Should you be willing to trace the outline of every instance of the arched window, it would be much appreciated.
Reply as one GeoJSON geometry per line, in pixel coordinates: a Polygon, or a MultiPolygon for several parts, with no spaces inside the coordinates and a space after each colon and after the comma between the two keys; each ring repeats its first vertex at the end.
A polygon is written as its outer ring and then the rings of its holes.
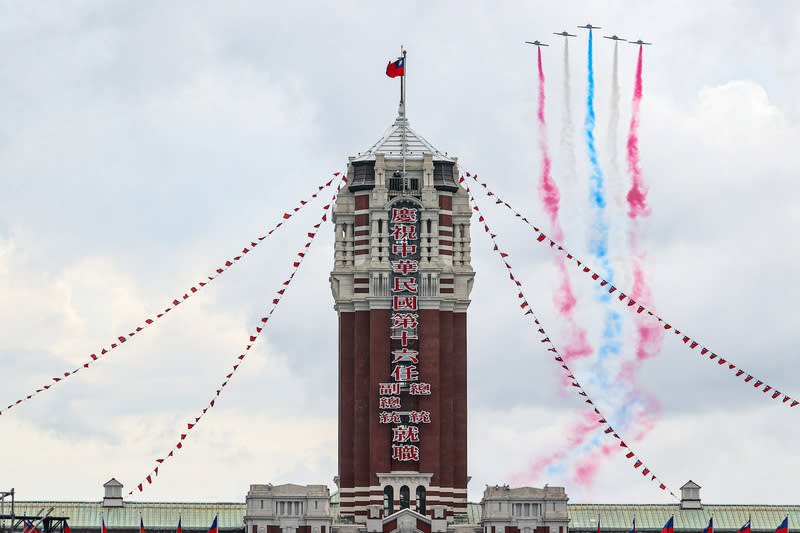
{"type": "Polygon", "coordinates": [[[388,516],[394,513],[394,495],[393,486],[387,485],[384,489],[384,516],[388,516]]]}
{"type": "Polygon", "coordinates": [[[424,516],[426,513],[426,490],[424,486],[418,486],[416,490],[416,511],[424,516]]]}
{"type": "Polygon", "coordinates": [[[410,504],[410,490],[408,486],[404,485],[400,488],[400,495],[399,502],[401,510],[409,508],[410,504]]]}

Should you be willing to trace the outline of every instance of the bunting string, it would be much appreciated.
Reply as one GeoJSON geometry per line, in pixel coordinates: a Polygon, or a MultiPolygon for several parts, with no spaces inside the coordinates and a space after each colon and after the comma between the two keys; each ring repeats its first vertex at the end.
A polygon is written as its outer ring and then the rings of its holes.
{"type": "MultiPolygon", "coordinates": [[[[606,426],[604,433],[616,439],[623,450],[627,459],[633,460],[632,464],[634,469],[642,468],[641,473],[652,483],[657,483],[660,490],[668,492],[675,499],[675,494],[667,486],[639,457],[612,426],[594,403],[556,347],[541,323],[536,316],[524,293],[522,282],[515,276],[511,265],[508,260],[509,255],[502,250],[498,244],[496,234],[492,233],[486,220],[468,186],[464,184],[474,210],[479,216],[478,221],[483,224],[485,232],[491,239],[494,250],[507,269],[511,281],[515,286],[523,315],[531,318],[541,337],[540,342],[547,346],[547,351],[552,353],[554,359],[565,373],[576,393],[584,403],[588,404],[598,417],[597,423],[606,426]]],[[[461,184],[465,181],[463,176],[460,180],[461,184]]]]}
{"type": "Polygon", "coordinates": [[[83,369],[87,369],[95,363],[111,354],[113,350],[117,348],[160,320],[182,303],[186,301],[240,261],[244,260],[256,246],[285,224],[288,220],[302,209],[322,191],[331,185],[341,173],[336,171],[330,180],[322,185],[318,186],[316,191],[308,199],[302,200],[292,209],[283,213],[279,222],[263,235],[254,239],[236,255],[226,261],[214,270],[214,274],[192,286],[181,296],[173,299],[163,311],[147,318],[128,333],[119,336],[109,345],[104,346],[94,353],[90,354],[84,362],[72,370],[64,372],[54,377],[47,383],[37,388],[26,395],[7,405],[5,409],[0,411],[0,415],[50,389],[83,369]]]}
{"type": "MultiPolygon", "coordinates": [[[[580,271],[588,276],[611,294],[617,293],[617,298],[621,305],[638,314],[646,313],[662,324],[664,330],[670,330],[691,350],[697,350],[700,356],[707,356],[708,360],[715,360],[719,367],[735,373],[735,377],[742,378],[744,383],[752,383],[753,387],[770,396],[774,400],[780,399],[780,403],[790,407],[794,407],[800,404],[800,400],[776,389],[771,385],[747,372],[730,360],[714,352],[699,341],[676,328],[641,302],[635,300],[606,280],[597,272],[566,249],[557,241],[547,235],[527,218],[488,188],[487,184],[478,181],[477,175],[466,174],[482,187],[488,197],[494,197],[496,203],[504,206],[518,218],[539,233],[537,242],[564,254],[567,259],[575,264],[580,271]]],[[[461,181],[466,181],[462,176],[461,181]]]]}
{"type": "MultiPolygon", "coordinates": [[[[169,451],[166,455],[155,460],[156,466],[135,486],[139,493],[143,492],[145,486],[152,484],[154,479],[159,473],[159,469],[164,462],[172,457],[182,448],[185,441],[211,408],[215,406],[216,402],[240,367],[246,356],[262,333],[275,311],[303,262],[323,222],[327,221],[329,211],[342,187],[347,183],[347,177],[342,177],[329,203],[323,206],[323,213],[319,222],[313,226],[313,230],[307,233],[308,239],[298,252],[293,260],[289,277],[282,283],[273,300],[269,311],[261,317],[255,331],[250,336],[243,352],[237,356],[232,368],[226,375],[208,403],[197,416],[187,423],[187,428],[180,435],[178,441],[169,451]]],[[[128,492],[129,497],[135,489],[128,492]]]]}

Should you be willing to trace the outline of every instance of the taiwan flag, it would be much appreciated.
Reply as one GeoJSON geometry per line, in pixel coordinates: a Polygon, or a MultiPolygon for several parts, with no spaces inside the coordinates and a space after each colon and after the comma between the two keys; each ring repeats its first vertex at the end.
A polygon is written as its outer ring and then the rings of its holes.
{"type": "Polygon", "coordinates": [[[140,532],[138,533],[146,533],[145,530],[143,523],[143,519],[141,515],[140,516],[140,532]]]}
{"type": "Polygon", "coordinates": [[[787,516],[774,532],[776,533],[788,533],[788,516],[787,516]]]}
{"type": "Polygon", "coordinates": [[[635,517],[633,518],[632,527],[630,533],[636,533],[635,517]]]}
{"type": "Polygon", "coordinates": [[[671,517],[667,522],[663,528],[661,533],[674,533],[674,517],[671,517]]]}
{"type": "Polygon", "coordinates": [[[71,529],[66,520],[64,520],[63,527],[63,533],[72,533],[71,529]]]}
{"type": "Polygon", "coordinates": [[[104,522],[104,517],[102,517],[101,520],[101,533],[108,533],[108,531],[104,522]]]}
{"type": "Polygon", "coordinates": [[[708,525],[705,529],[704,527],[703,533],[713,533],[713,516],[712,516],[709,521],[708,525]]]}
{"type": "Polygon", "coordinates": [[[176,533],[182,533],[181,518],[182,517],[179,517],[179,521],[177,527],[176,533]]]}
{"type": "Polygon", "coordinates": [[[738,529],[738,533],[751,533],[751,522],[749,519],[748,522],[740,528],[738,529]]]}
{"type": "Polygon", "coordinates": [[[218,533],[218,515],[216,515],[211,526],[208,530],[208,533],[218,533]]]}
{"type": "Polygon", "coordinates": [[[386,71],[387,76],[392,78],[400,76],[404,76],[404,66],[405,58],[399,58],[392,62],[390,61],[387,66],[386,71]]]}

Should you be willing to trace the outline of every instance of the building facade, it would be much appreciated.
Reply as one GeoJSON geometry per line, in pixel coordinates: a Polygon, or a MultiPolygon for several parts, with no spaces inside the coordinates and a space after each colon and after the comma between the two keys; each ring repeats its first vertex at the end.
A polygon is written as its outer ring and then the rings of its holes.
{"type": "Polygon", "coordinates": [[[377,515],[384,517],[408,508],[427,518],[465,516],[467,505],[467,435],[466,368],[467,346],[466,316],[474,275],[470,262],[470,208],[467,193],[459,186],[457,160],[440,152],[410,128],[401,104],[399,116],[383,137],[366,152],[350,158],[348,165],[349,186],[338,195],[333,214],[336,233],[334,267],[329,278],[339,320],[339,455],[338,460],[339,516],[362,525],[377,515]]]}

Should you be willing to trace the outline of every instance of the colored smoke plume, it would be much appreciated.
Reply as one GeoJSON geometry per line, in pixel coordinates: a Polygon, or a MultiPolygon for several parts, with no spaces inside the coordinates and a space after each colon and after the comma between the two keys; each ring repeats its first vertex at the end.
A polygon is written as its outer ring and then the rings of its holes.
{"type": "Polygon", "coordinates": [[[648,188],[643,181],[640,167],[638,134],[640,107],[642,96],[642,46],[640,45],[636,70],[635,84],[633,98],[633,107],[629,135],[627,143],[627,153],[628,167],[632,180],[632,185],[627,194],[627,199],[629,206],[628,214],[631,219],[642,216],[649,216],[650,210],[646,203],[648,188]]]}
{"type": "Polygon", "coordinates": [[[546,124],[544,112],[545,102],[545,79],[542,64],[541,48],[537,46],[538,56],[538,77],[539,81],[538,102],[539,145],[542,158],[542,167],[539,185],[539,194],[549,218],[554,232],[554,236],[557,240],[561,240],[563,236],[558,219],[559,210],[560,192],[558,187],[551,175],[551,162],[548,151],[546,132],[546,124]]]}

